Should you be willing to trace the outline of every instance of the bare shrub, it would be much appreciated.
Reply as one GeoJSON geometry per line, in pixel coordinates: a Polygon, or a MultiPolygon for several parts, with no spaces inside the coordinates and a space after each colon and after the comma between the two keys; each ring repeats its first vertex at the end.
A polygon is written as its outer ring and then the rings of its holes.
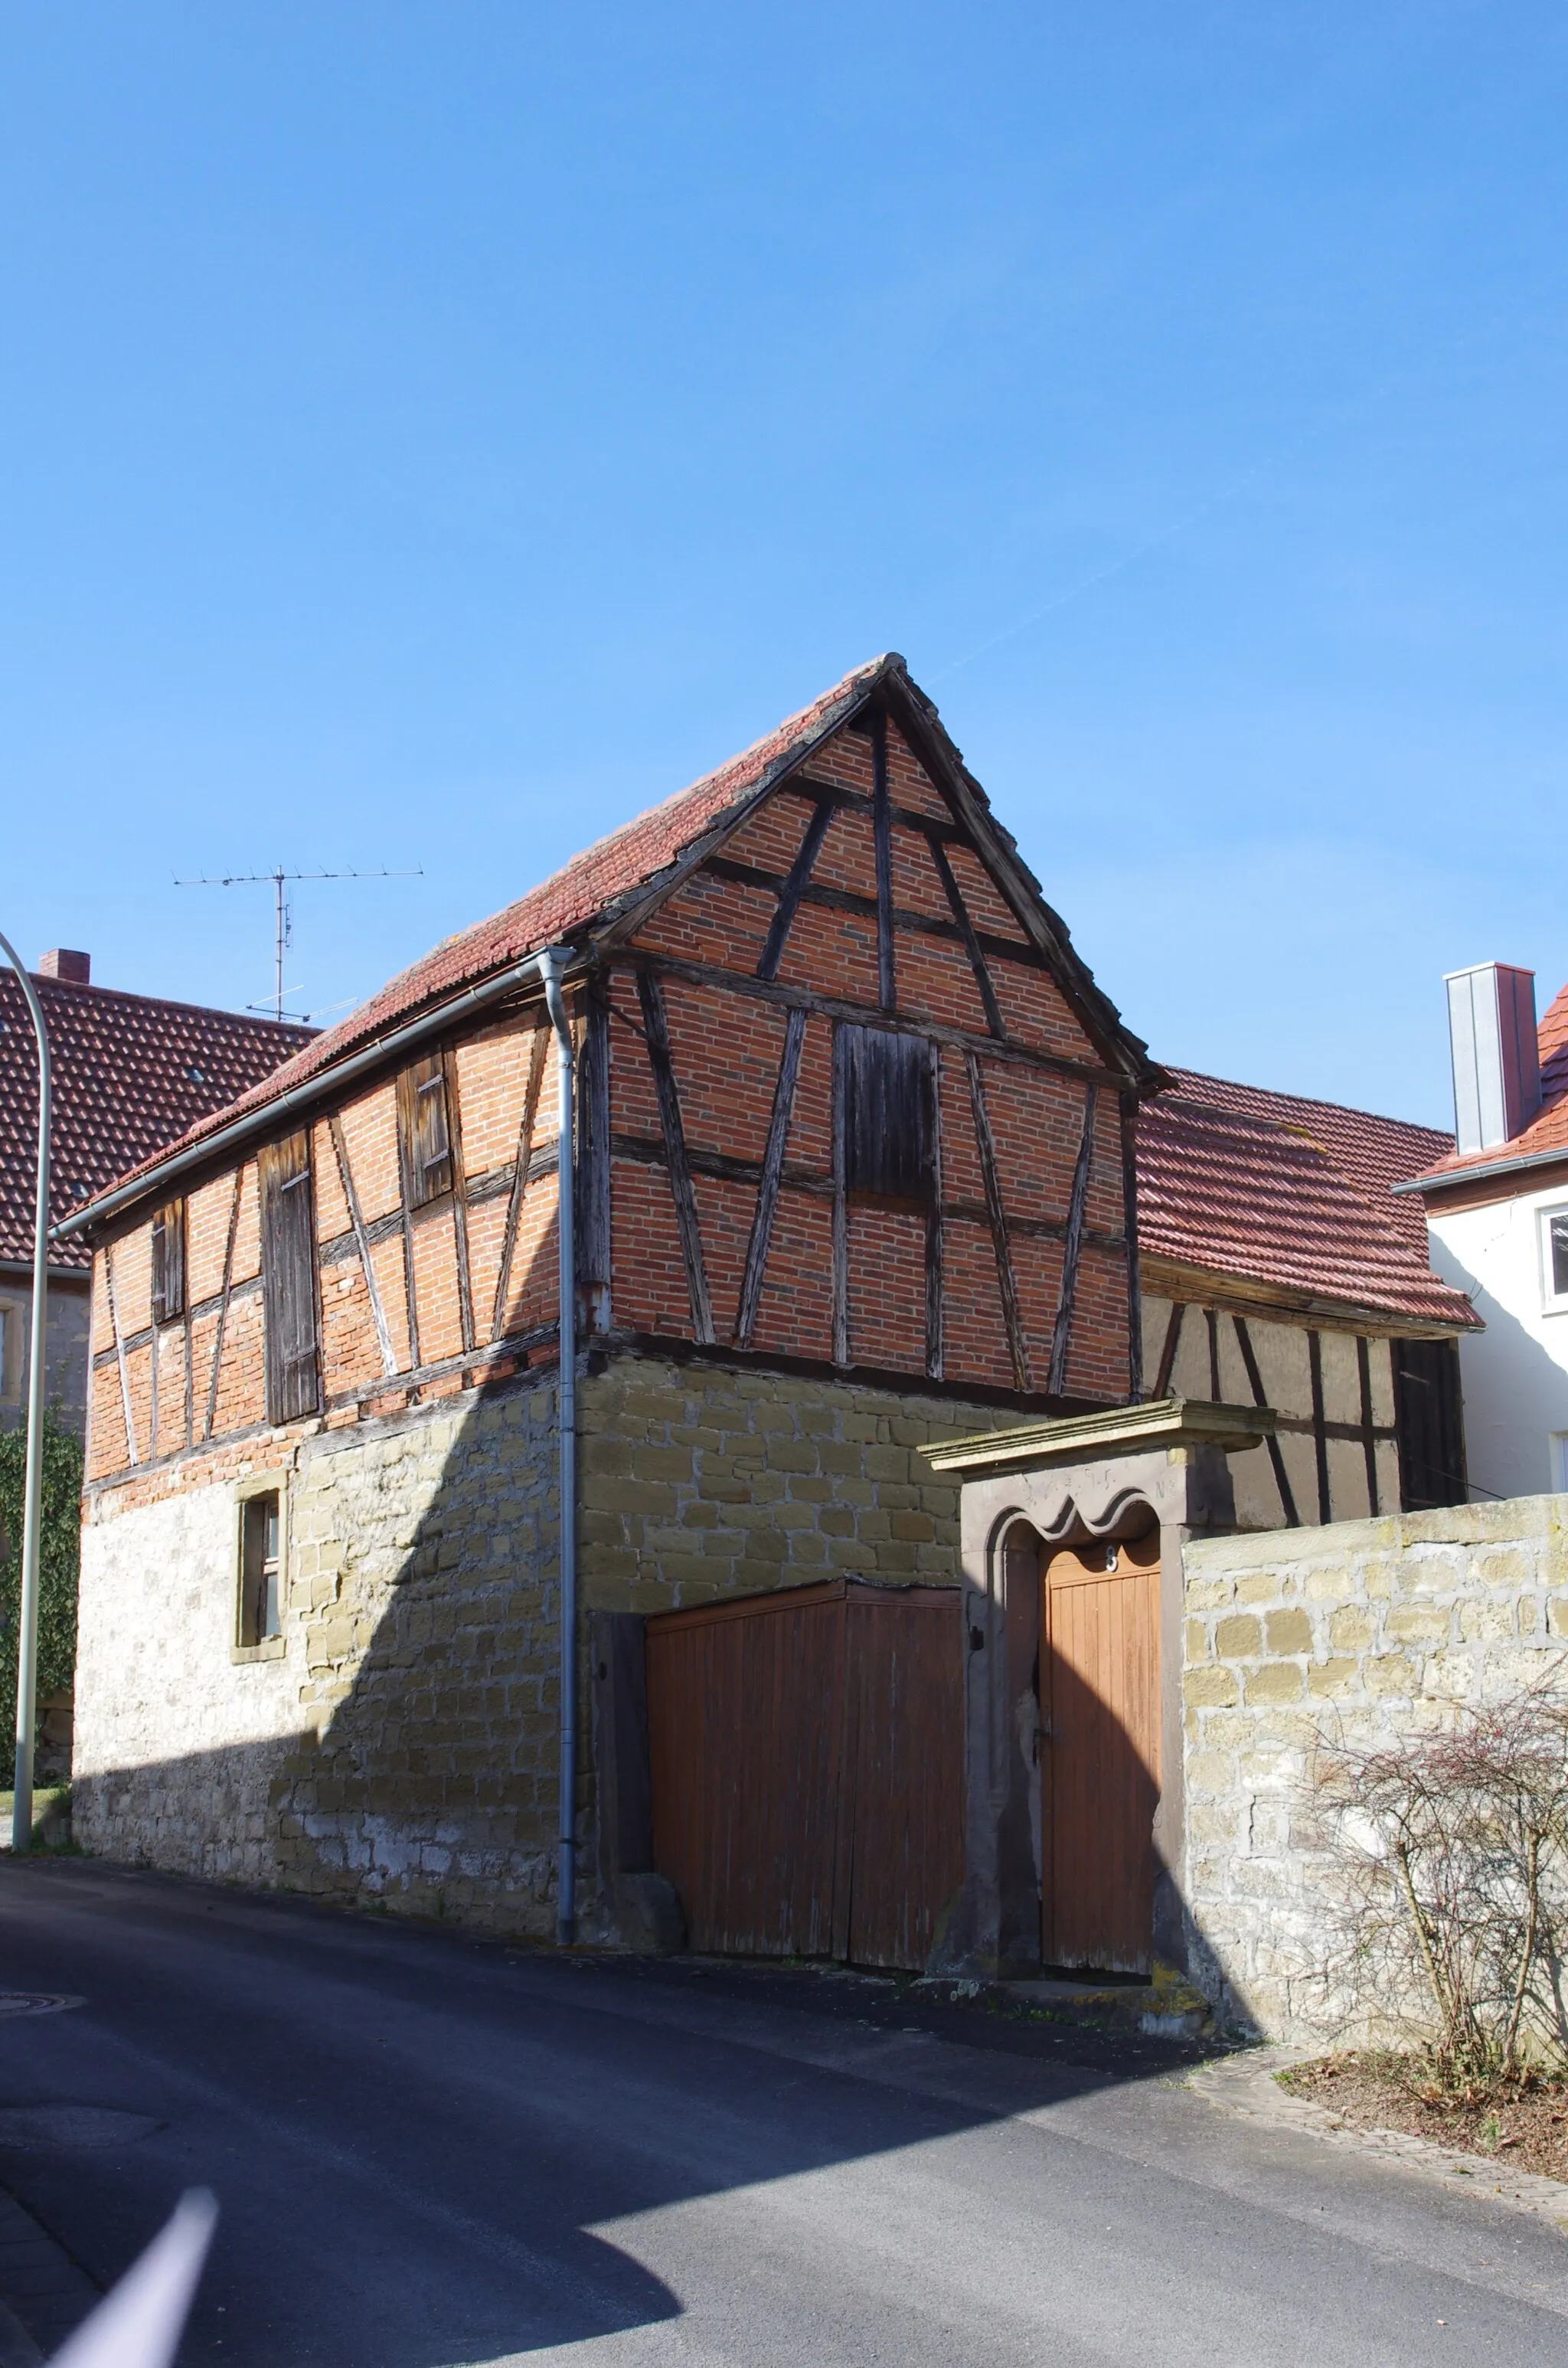
{"type": "Polygon", "coordinates": [[[1482,2088],[1568,2062],[1568,2030],[1562,1992],[1562,1956],[1568,1938],[1568,1701],[1540,1684],[1497,1706],[1464,1713],[1454,1732],[1403,1739],[1378,1748],[1324,1747],[1312,1775],[1316,1836],[1339,1874],[1328,1948],[1335,1987],[1423,2041],[1421,2055],[1431,2076],[1445,2089],[1482,2088]]]}

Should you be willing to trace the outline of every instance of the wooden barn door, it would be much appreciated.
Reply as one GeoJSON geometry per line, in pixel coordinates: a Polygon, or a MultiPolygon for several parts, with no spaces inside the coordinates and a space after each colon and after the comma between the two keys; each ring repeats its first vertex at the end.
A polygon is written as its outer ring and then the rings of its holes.
{"type": "Polygon", "coordinates": [[[846,1597],[846,1783],[841,1791],[841,1829],[847,1844],[847,1930],[840,1923],[836,1953],[858,1964],[923,1970],[931,1952],[939,1912],[964,1880],[962,1646],[958,1590],[934,1588],[882,1589],[851,1586],[846,1597]]]}
{"type": "Polygon", "coordinates": [[[1154,1862],[1152,1828],[1160,1791],[1159,1546],[1157,1531],[1142,1539],[1059,1551],[1045,1562],[1041,1668],[1042,1956],[1049,1965],[1145,1974],[1152,1968],[1154,1862]]]}
{"type": "Polygon", "coordinates": [[[827,1585],[651,1618],[647,1624],[647,1695],[655,1868],[672,1882],[682,1902],[691,1947],[724,1953],[831,1954],[843,1676],[843,1586],[827,1585]]]}
{"type": "Polygon", "coordinates": [[[827,1956],[869,1964],[924,1968],[942,1907],[962,1882],[962,1645],[958,1590],[919,1588],[884,1589],[842,1581],[652,1618],[647,1624],[647,1683],[654,1862],[679,1894],[692,1948],[744,1954],[827,1956]]]}

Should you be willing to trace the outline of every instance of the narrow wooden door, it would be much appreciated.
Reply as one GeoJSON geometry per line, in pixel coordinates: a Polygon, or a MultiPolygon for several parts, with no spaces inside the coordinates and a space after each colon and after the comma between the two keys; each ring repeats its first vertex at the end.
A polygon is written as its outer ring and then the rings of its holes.
{"type": "Polygon", "coordinates": [[[1047,1964],[1074,1968],[1146,1974],[1152,1965],[1154,1861],[1152,1827],[1160,1791],[1159,1550],[1157,1531],[1142,1539],[1059,1551],[1044,1562],[1041,1672],[1042,1955],[1047,1964]]]}

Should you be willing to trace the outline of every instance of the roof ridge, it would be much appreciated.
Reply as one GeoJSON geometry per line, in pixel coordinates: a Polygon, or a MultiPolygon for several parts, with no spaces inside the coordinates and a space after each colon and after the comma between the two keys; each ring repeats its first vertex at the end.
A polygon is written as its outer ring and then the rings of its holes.
{"type": "Polygon", "coordinates": [[[1304,1107],[1338,1111],[1349,1117],[1366,1119],[1381,1126],[1452,1140],[1451,1131],[1430,1125],[1426,1122],[1403,1120],[1358,1105],[1337,1102],[1324,1096],[1305,1096],[1282,1088],[1262,1087],[1205,1072],[1187,1069],[1177,1064],[1167,1062],[1164,1064],[1175,1077],[1226,1086],[1238,1092],[1264,1096],[1272,1100],[1290,1101],[1304,1107]]]}

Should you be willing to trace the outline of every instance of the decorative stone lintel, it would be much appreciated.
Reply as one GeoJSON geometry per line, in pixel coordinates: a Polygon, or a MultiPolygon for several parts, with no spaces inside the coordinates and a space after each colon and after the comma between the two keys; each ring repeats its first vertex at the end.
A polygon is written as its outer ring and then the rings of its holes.
{"type": "Polygon", "coordinates": [[[1174,1396],[975,1434],[929,1446],[921,1451],[937,1470],[976,1474],[1002,1469],[1051,1468],[1065,1463],[1096,1462],[1123,1453],[1165,1450],[1216,1449],[1228,1453],[1256,1447],[1278,1429],[1275,1409],[1174,1396]]]}

